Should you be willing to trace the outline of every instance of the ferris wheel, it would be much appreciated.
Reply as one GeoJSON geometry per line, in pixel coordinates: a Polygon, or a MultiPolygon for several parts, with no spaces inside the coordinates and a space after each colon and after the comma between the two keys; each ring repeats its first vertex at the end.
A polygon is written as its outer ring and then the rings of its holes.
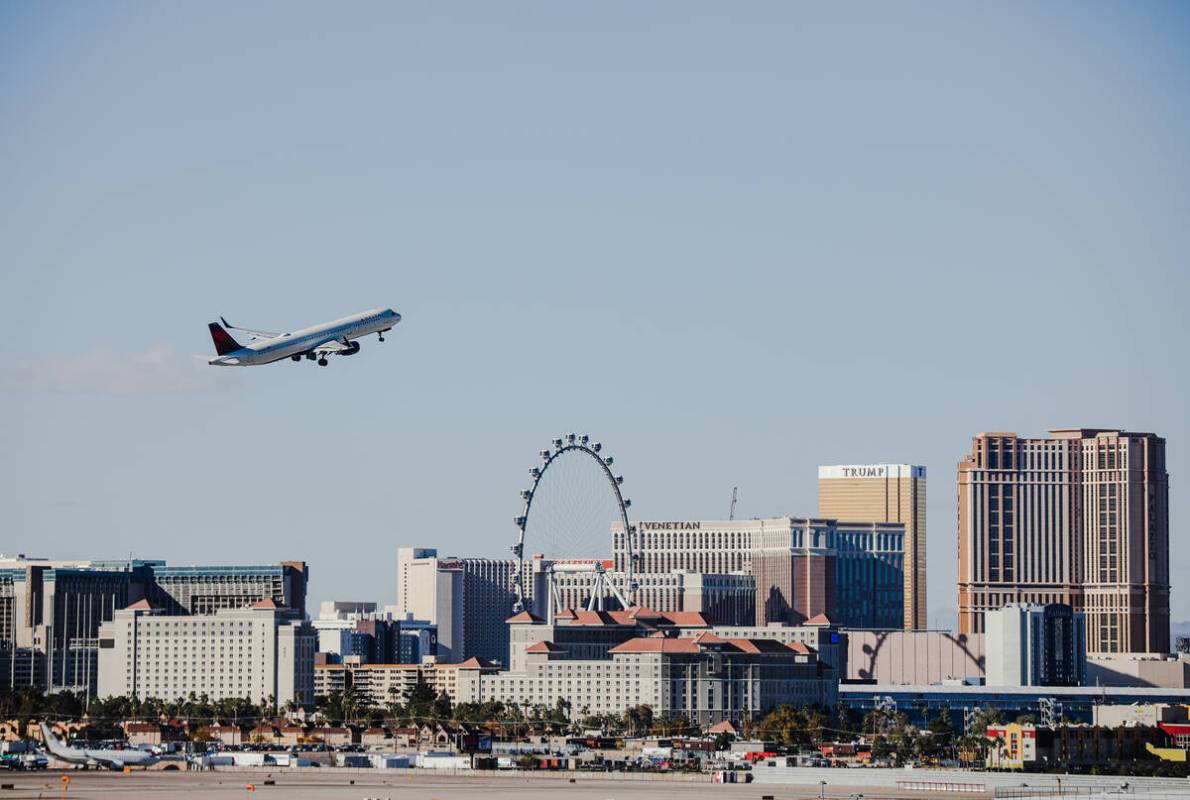
{"type": "Polygon", "coordinates": [[[602,452],[602,444],[583,434],[570,433],[552,440],[551,448],[538,451],[542,463],[528,470],[533,484],[521,492],[524,509],[514,520],[518,530],[516,543],[511,548],[518,562],[515,580],[516,598],[514,612],[526,611],[528,603],[526,551],[531,559],[539,555],[547,562],[550,573],[594,572],[594,590],[590,598],[591,607],[602,609],[603,597],[613,596],[626,608],[634,605],[637,586],[634,577],[636,531],[629,523],[628,511],[632,502],[622,495],[623,477],[613,472],[614,459],[602,452]],[[622,532],[621,544],[625,555],[618,587],[608,572],[605,562],[611,549],[614,525],[622,532]]]}

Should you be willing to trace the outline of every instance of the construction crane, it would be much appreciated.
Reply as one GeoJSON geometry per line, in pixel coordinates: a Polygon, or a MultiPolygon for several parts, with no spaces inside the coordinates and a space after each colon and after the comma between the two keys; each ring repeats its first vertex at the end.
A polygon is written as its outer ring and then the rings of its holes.
{"type": "Polygon", "coordinates": [[[734,514],[736,509],[738,497],[738,485],[733,488],[729,517],[729,521],[734,519],[734,514]]]}

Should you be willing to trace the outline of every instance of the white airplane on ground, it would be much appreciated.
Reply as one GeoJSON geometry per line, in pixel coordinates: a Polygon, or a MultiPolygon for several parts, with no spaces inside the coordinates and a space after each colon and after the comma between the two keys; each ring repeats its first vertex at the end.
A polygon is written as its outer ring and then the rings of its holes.
{"type": "Polygon", "coordinates": [[[231,366],[245,366],[271,363],[288,358],[298,362],[304,357],[309,360],[317,360],[320,366],[327,366],[326,355],[352,355],[360,351],[358,338],[375,333],[384,342],[383,333],[392,329],[401,319],[401,315],[391,309],[378,308],[289,333],[277,333],[234,327],[220,316],[222,324],[211,322],[209,327],[218,357],[208,360],[210,365],[231,366]],[[236,341],[224,328],[241,332],[252,339],[252,343],[245,346],[236,341]]]}
{"type": "Polygon", "coordinates": [[[101,766],[119,770],[127,766],[148,766],[160,760],[159,756],[151,752],[133,748],[125,749],[90,749],[69,747],[62,743],[52,732],[47,724],[41,723],[40,728],[45,745],[51,754],[60,761],[87,766],[101,766]]]}

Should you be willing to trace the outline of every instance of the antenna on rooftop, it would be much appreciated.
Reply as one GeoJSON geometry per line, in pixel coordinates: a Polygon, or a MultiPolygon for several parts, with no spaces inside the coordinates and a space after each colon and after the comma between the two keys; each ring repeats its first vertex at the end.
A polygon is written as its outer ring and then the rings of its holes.
{"type": "Polygon", "coordinates": [[[734,520],[734,516],[738,499],[738,485],[733,487],[729,516],[729,521],[734,520]]]}

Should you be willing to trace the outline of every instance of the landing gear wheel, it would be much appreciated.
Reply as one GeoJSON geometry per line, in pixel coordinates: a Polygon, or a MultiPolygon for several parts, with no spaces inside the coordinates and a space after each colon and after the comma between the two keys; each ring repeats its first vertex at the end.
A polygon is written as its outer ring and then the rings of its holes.
{"type": "Polygon", "coordinates": [[[328,361],[324,358],[320,358],[319,357],[318,362],[319,365],[324,367],[328,365],[328,361]]]}
{"type": "Polygon", "coordinates": [[[384,342],[385,340],[382,332],[378,334],[378,338],[380,342],[384,342]]]}
{"type": "Polygon", "coordinates": [[[302,358],[301,354],[296,354],[291,356],[291,359],[295,362],[300,362],[302,358]]]}

